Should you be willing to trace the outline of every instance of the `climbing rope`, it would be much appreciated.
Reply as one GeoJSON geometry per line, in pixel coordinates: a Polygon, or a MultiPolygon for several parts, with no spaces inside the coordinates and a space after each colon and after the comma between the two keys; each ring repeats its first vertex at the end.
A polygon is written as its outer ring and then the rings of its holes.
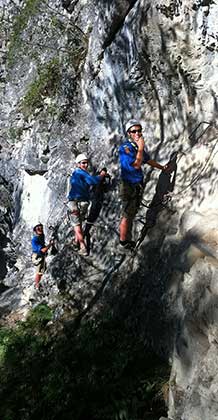
{"type": "MultiPolygon", "coordinates": [[[[141,205],[149,209],[162,206],[165,207],[171,202],[173,198],[182,194],[194,185],[195,185],[205,172],[210,162],[215,155],[214,153],[217,143],[217,138],[216,141],[212,148],[208,157],[203,167],[199,171],[196,176],[192,179],[190,183],[184,187],[179,191],[175,193],[171,191],[166,192],[160,200],[153,203],[152,204],[152,200],[150,203],[143,200],[141,201],[141,205]]],[[[180,150],[173,153],[173,158],[169,161],[168,166],[172,165],[172,171],[169,171],[169,176],[176,171],[178,163],[182,157],[191,151],[196,146],[198,141],[213,124],[212,122],[202,121],[194,129],[189,136],[189,139],[193,138],[194,134],[201,125],[202,124],[209,124],[202,132],[195,141],[195,145],[188,148],[184,151],[180,150]]],[[[95,228],[111,229],[110,224],[104,221],[104,225],[94,222],[90,222],[86,220],[86,224],[95,228]]],[[[48,216],[48,222],[49,222],[54,211],[57,206],[58,201],[67,206],[67,204],[59,194],[48,216]]],[[[143,228],[146,231],[146,221],[143,228]]],[[[64,210],[61,208],[58,214],[64,210]]],[[[114,227],[114,220],[113,225],[114,227]]],[[[208,145],[208,143],[205,144],[208,145]]]]}
{"type": "Polygon", "coordinates": [[[200,169],[198,173],[191,182],[179,191],[176,193],[172,195],[176,196],[181,195],[181,194],[195,184],[202,176],[207,168],[209,163],[214,157],[217,152],[212,156],[215,149],[216,148],[218,139],[216,139],[216,142],[212,148],[208,158],[207,159],[204,166],[200,169]]]}
{"type": "MultiPolygon", "coordinates": [[[[182,194],[194,185],[195,185],[205,172],[210,162],[214,157],[216,155],[217,151],[214,153],[215,147],[216,149],[218,139],[216,138],[209,142],[211,143],[214,140],[216,140],[204,165],[199,171],[195,177],[191,181],[191,182],[179,191],[177,193],[169,192],[163,195],[164,200],[160,200],[154,204],[143,201],[142,202],[142,206],[151,209],[157,207],[161,205],[166,208],[168,203],[175,197],[182,194]]],[[[154,223],[148,222],[146,220],[142,229],[139,237],[136,244],[136,249],[138,248],[144,239],[149,229],[151,229],[154,225],[154,223]]],[[[189,137],[190,139],[202,123],[209,124],[206,128],[197,139],[196,144],[200,137],[202,137],[209,127],[214,126],[211,122],[202,121],[197,126],[192,132],[189,137]]],[[[180,151],[176,152],[176,168],[177,168],[178,162],[182,156],[186,155],[191,149],[192,151],[194,146],[190,147],[184,151],[180,151]],[[177,162],[177,155],[181,154],[178,160],[177,162]]],[[[208,145],[208,143],[205,144],[208,145]]]]}
{"type": "MultiPolygon", "coordinates": [[[[206,161],[204,166],[200,169],[198,173],[191,182],[179,191],[176,193],[168,193],[164,198],[164,202],[161,201],[152,205],[151,203],[147,202],[144,200],[142,200],[142,206],[143,206],[149,209],[150,208],[159,206],[161,204],[166,205],[171,201],[173,197],[180,195],[192,186],[200,179],[207,168],[208,165],[212,158],[213,153],[217,144],[218,139],[216,138],[217,139],[213,139],[210,143],[214,140],[216,140],[216,142],[212,148],[212,149],[209,156],[206,161]]],[[[199,136],[196,141],[197,144],[197,142],[203,135],[207,131],[209,127],[213,126],[213,122],[202,121],[204,122],[200,122],[197,126],[188,137],[190,139],[199,127],[202,124],[208,124],[208,125],[199,136]]],[[[174,152],[178,155],[176,156],[180,155],[176,163],[177,167],[180,159],[195,147],[196,146],[191,146],[184,151],[180,151],[174,152]]],[[[214,157],[217,152],[213,155],[213,159],[214,157]]],[[[167,164],[170,165],[170,162],[167,164]]],[[[204,145],[204,143],[201,144],[204,145]]],[[[208,145],[208,143],[205,144],[208,145]]]]}

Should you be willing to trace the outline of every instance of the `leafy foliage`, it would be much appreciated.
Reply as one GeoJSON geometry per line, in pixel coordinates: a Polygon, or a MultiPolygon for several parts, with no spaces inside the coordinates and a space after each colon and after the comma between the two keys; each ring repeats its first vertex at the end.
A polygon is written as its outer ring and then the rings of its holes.
{"type": "Polygon", "coordinates": [[[142,344],[134,340],[132,334],[123,322],[107,317],[98,321],[86,321],[78,331],[68,328],[67,334],[53,335],[46,325],[51,318],[51,310],[44,305],[40,305],[31,312],[26,322],[21,323],[14,329],[0,329],[0,372],[1,376],[0,393],[1,404],[0,411],[0,419],[5,420],[53,420],[61,418],[65,420],[141,420],[145,419],[154,420],[164,413],[164,406],[163,401],[155,396],[160,395],[160,389],[169,369],[153,355],[146,353],[142,344]]]}
{"type": "Polygon", "coordinates": [[[10,127],[9,130],[8,134],[9,134],[10,141],[14,143],[17,141],[15,140],[19,140],[22,135],[23,131],[24,130],[20,127],[10,127]]]}
{"type": "Polygon", "coordinates": [[[42,68],[37,79],[30,85],[28,90],[22,101],[22,109],[25,114],[29,114],[33,112],[37,108],[43,107],[43,103],[44,99],[48,96],[54,96],[56,93],[59,85],[60,79],[60,70],[59,63],[58,59],[54,58],[47,64],[42,68]]]}

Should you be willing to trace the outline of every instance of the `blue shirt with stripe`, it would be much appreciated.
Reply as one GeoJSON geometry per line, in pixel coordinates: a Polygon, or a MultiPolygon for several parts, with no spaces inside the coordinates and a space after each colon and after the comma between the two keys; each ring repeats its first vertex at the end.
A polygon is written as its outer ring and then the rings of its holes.
{"type": "MultiPolygon", "coordinates": [[[[119,149],[119,153],[121,169],[121,176],[122,180],[131,184],[141,183],[143,180],[143,173],[142,168],[138,169],[133,166],[134,161],[135,163],[138,148],[136,143],[132,142],[127,139],[120,147],[119,149]]],[[[143,163],[145,163],[150,160],[150,157],[148,153],[144,151],[143,154],[143,163]]]]}

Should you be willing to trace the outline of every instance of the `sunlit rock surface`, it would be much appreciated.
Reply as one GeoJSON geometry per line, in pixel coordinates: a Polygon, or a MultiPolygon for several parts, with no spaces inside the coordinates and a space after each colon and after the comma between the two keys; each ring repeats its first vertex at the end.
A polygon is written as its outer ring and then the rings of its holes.
{"type": "Polygon", "coordinates": [[[206,418],[217,419],[217,399],[216,395],[217,383],[217,321],[218,312],[217,306],[218,242],[218,212],[208,212],[203,214],[188,212],[183,219],[181,226],[183,234],[183,248],[178,259],[175,263],[175,270],[172,276],[172,282],[168,290],[168,295],[177,320],[177,329],[175,339],[175,345],[170,384],[170,416],[176,419],[182,418],[201,419],[206,418]]]}
{"type": "Polygon", "coordinates": [[[161,1],[129,0],[117,1],[101,0],[26,1],[1,0],[0,5],[1,18],[0,39],[0,239],[0,312],[4,318],[12,311],[17,312],[21,318],[32,305],[43,300],[53,306],[57,319],[67,309],[72,316],[85,316],[108,307],[132,323],[144,342],[173,363],[170,388],[169,416],[175,420],[216,420],[216,366],[217,334],[216,327],[217,195],[217,96],[218,92],[217,31],[218,5],[213,1],[183,0],[161,1]],[[118,246],[120,207],[118,192],[119,175],[118,164],[118,148],[124,133],[125,121],[131,117],[136,117],[142,121],[146,143],[152,157],[163,163],[173,159],[173,174],[165,175],[146,167],[144,205],[139,211],[134,229],[134,237],[142,242],[135,255],[122,255],[118,246]],[[106,165],[113,178],[111,191],[105,195],[104,205],[97,223],[92,229],[92,243],[90,256],[85,260],[74,253],[69,245],[72,238],[72,227],[67,214],[66,199],[68,177],[74,167],[74,160],[79,151],[89,153],[92,164],[90,169],[94,173],[106,165]],[[38,295],[33,288],[34,269],[32,265],[30,243],[33,226],[40,221],[44,224],[47,241],[53,234],[58,250],[57,255],[48,256],[48,269],[42,281],[43,289],[38,295]]]}

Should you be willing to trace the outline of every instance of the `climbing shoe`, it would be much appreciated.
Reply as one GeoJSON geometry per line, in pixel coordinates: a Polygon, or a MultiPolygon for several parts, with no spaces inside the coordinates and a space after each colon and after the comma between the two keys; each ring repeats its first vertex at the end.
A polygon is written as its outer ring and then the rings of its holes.
{"type": "Polygon", "coordinates": [[[75,242],[74,240],[71,244],[72,247],[74,251],[79,251],[79,243],[75,242]]]}
{"type": "Polygon", "coordinates": [[[135,241],[129,241],[125,240],[127,241],[120,241],[120,246],[124,249],[130,250],[134,249],[136,245],[135,241]]]}

